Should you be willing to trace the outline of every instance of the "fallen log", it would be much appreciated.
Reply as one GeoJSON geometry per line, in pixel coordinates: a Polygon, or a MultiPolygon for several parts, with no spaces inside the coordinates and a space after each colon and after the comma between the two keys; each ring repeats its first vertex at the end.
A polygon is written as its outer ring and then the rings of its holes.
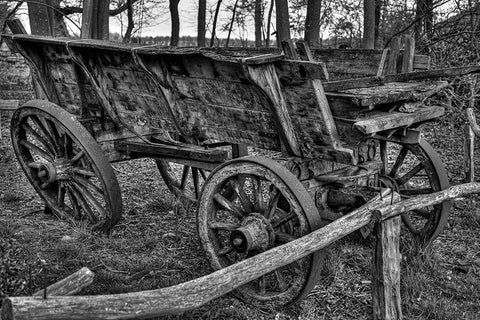
{"type": "Polygon", "coordinates": [[[324,227],[305,236],[205,276],[171,287],[154,290],[111,295],[65,297],[48,297],[44,299],[36,297],[12,297],[4,299],[2,305],[1,320],[21,320],[25,319],[38,320],[50,320],[59,319],[68,320],[77,319],[81,320],[90,319],[141,319],[182,312],[194,309],[233,290],[238,287],[278,268],[289,264],[322,248],[370,223],[373,210],[390,204],[389,190],[385,190],[382,195],[375,198],[364,206],[324,227]]]}
{"type": "Polygon", "coordinates": [[[94,274],[89,268],[84,267],[79,270],[65,278],[49,286],[45,289],[40,290],[34,293],[32,296],[40,297],[59,296],[64,296],[73,295],[79,292],[84,288],[92,283],[94,279],[94,274]]]}
{"type": "Polygon", "coordinates": [[[322,228],[300,238],[205,276],[177,285],[161,289],[112,295],[66,297],[54,297],[43,299],[36,297],[14,297],[3,299],[1,315],[2,320],[16,320],[77,319],[81,320],[90,319],[141,319],[187,311],[198,307],[233,290],[238,287],[280,267],[291,263],[327,246],[337,240],[373,222],[386,220],[407,211],[418,209],[458,197],[465,194],[480,192],[480,183],[470,183],[458,185],[442,191],[425,195],[391,204],[396,194],[389,194],[387,190],[360,208],[322,228]]]}

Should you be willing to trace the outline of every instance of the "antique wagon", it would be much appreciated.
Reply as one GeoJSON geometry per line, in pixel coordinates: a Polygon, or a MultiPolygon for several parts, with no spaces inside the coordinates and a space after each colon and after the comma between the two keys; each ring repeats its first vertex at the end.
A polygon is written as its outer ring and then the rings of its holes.
{"type": "MultiPolygon", "coordinates": [[[[419,125],[444,115],[444,107],[424,102],[447,85],[445,81],[427,80],[454,73],[466,73],[479,70],[421,71],[429,66],[427,60],[410,52],[367,50],[311,50],[299,41],[297,50],[287,43],[284,52],[276,49],[165,48],[154,46],[141,47],[98,41],[34,37],[26,35],[5,35],[4,39],[11,48],[21,53],[30,64],[41,100],[28,101],[13,114],[11,129],[13,148],[26,175],[51,212],[67,219],[86,219],[95,229],[109,230],[119,221],[122,211],[120,188],[110,163],[143,157],[154,158],[166,184],[176,196],[197,206],[197,225],[199,237],[213,268],[220,269],[302,236],[365,204],[385,187],[395,189],[404,199],[449,188],[446,171],[439,157],[417,130],[419,125]],[[269,157],[248,155],[244,146],[268,150],[269,157]]],[[[285,305],[299,300],[313,288],[319,276],[324,252],[319,251],[237,289],[237,295],[247,301],[260,305],[268,304],[285,305]]],[[[405,236],[420,245],[428,244],[446,225],[450,203],[446,202],[402,214],[405,236]]]]}

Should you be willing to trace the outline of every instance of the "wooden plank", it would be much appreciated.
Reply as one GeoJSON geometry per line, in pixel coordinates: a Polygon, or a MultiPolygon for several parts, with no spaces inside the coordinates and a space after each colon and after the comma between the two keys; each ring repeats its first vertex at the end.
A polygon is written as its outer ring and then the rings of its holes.
{"type": "Polygon", "coordinates": [[[66,296],[73,295],[79,292],[84,288],[88,286],[93,283],[94,278],[94,274],[89,268],[83,267],[74,273],[63,279],[51,285],[44,289],[40,290],[33,294],[33,296],[41,297],[46,298],[52,296],[66,296]]]}
{"type": "Polygon", "coordinates": [[[300,60],[299,56],[291,39],[287,39],[289,40],[283,40],[281,43],[282,48],[285,55],[288,59],[295,60],[300,60]]]}
{"type": "Polygon", "coordinates": [[[5,21],[6,24],[12,33],[13,34],[27,34],[27,33],[23,25],[20,20],[21,19],[15,18],[13,19],[9,19],[5,21]]]}
{"type": "Polygon", "coordinates": [[[403,82],[419,80],[432,79],[461,76],[480,73],[480,66],[476,65],[471,66],[459,67],[420,71],[408,73],[404,73],[389,75],[382,77],[368,77],[324,82],[324,87],[325,91],[330,92],[341,91],[358,88],[365,88],[377,86],[392,82],[403,82]]]}
{"type": "Polygon", "coordinates": [[[0,110],[7,111],[12,111],[16,110],[19,106],[19,100],[0,100],[0,110]]]}
{"type": "Polygon", "coordinates": [[[400,37],[396,37],[391,41],[390,46],[390,53],[389,57],[387,70],[387,74],[396,74],[398,71],[397,67],[398,63],[398,60],[400,52],[401,43],[401,39],[400,37]]]}
{"type": "Polygon", "coordinates": [[[369,108],[375,105],[384,104],[395,102],[408,101],[421,101],[442,90],[448,87],[449,85],[447,81],[437,81],[435,82],[395,82],[387,83],[381,86],[365,88],[351,89],[340,92],[331,93],[327,93],[327,98],[342,98],[349,101],[354,106],[369,108]]]}
{"type": "Polygon", "coordinates": [[[159,157],[166,157],[173,158],[188,159],[207,162],[211,163],[222,162],[228,159],[228,152],[223,150],[214,149],[210,150],[192,145],[186,144],[181,144],[171,145],[155,143],[148,143],[137,141],[117,141],[115,144],[115,150],[120,151],[124,151],[128,153],[137,153],[152,157],[158,156],[159,157]]]}
{"type": "Polygon", "coordinates": [[[377,224],[376,229],[376,243],[374,251],[374,255],[372,271],[372,281],[373,315],[373,319],[390,320],[399,320],[403,318],[402,314],[400,288],[400,274],[401,256],[399,243],[401,226],[401,217],[397,216],[393,218],[377,224]]]}
{"type": "Polygon", "coordinates": [[[404,50],[402,62],[402,73],[413,72],[414,67],[413,63],[414,59],[415,47],[415,41],[413,37],[409,35],[405,35],[404,40],[404,50]]]}
{"type": "Polygon", "coordinates": [[[271,100],[271,110],[281,137],[287,151],[290,155],[301,156],[301,152],[292,123],[284,96],[283,95],[279,80],[275,71],[273,64],[267,64],[263,65],[244,65],[245,70],[252,82],[259,86],[271,100]]]}
{"type": "Polygon", "coordinates": [[[475,136],[474,132],[472,128],[469,124],[466,124],[464,128],[464,162],[465,182],[474,182],[475,176],[474,156],[475,136]]]}
{"type": "Polygon", "coordinates": [[[445,108],[437,106],[430,106],[428,107],[424,107],[417,109],[414,113],[391,112],[378,112],[366,117],[366,118],[358,121],[353,124],[353,128],[365,134],[370,134],[394,128],[407,127],[415,123],[421,122],[439,117],[444,114],[445,108]]]}
{"type": "Polygon", "coordinates": [[[384,74],[387,60],[387,58],[390,52],[390,50],[391,49],[388,48],[384,49],[382,55],[377,72],[377,77],[381,77],[384,74]]]}

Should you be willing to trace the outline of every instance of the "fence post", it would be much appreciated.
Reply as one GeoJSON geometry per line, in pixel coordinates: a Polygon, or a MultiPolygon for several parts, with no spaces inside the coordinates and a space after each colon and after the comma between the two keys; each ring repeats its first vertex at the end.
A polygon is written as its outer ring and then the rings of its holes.
{"type": "Polygon", "coordinates": [[[400,289],[400,268],[401,256],[399,246],[401,219],[400,215],[377,224],[376,229],[376,243],[374,251],[373,262],[372,296],[373,300],[373,320],[398,320],[402,319],[402,315],[400,289]]]}

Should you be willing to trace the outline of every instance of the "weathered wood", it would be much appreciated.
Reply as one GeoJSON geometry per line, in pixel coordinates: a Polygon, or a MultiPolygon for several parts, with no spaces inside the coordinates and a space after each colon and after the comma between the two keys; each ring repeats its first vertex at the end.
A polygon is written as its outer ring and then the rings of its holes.
{"type": "Polygon", "coordinates": [[[340,97],[348,101],[355,106],[366,107],[370,108],[375,105],[384,104],[395,102],[408,101],[422,101],[428,97],[435,94],[448,87],[449,85],[447,81],[431,81],[429,82],[395,82],[387,83],[383,85],[374,87],[351,89],[340,92],[327,93],[327,98],[336,98],[340,97]]]}
{"type": "Polygon", "coordinates": [[[368,114],[364,119],[357,121],[353,124],[353,128],[365,134],[370,134],[394,128],[405,127],[411,126],[413,124],[436,118],[442,116],[445,110],[443,107],[435,106],[431,106],[427,107],[423,107],[419,108],[412,113],[394,112],[379,112],[368,114]]]}
{"type": "Polygon", "coordinates": [[[40,290],[33,294],[33,296],[41,297],[60,296],[66,296],[73,295],[79,292],[84,288],[88,286],[93,282],[94,278],[94,274],[91,270],[86,267],[84,267],[79,270],[65,278],[49,286],[45,289],[40,290]]]}
{"type": "Polygon", "coordinates": [[[372,275],[373,320],[398,320],[402,319],[402,314],[400,288],[400,273],[401,257],[399,245],[401,224],[401,217],[397,216],[377,224],[376,229],[376,241],[373,258],[372,275]]]}
{"type": "Polygon", "coordinates": [[[475,136],[480,137],[480,127],[477,123],[476,118],[474,112],[474,108],[472,107],[470,107],[466,109],[466,115],[468,122],[469,125],[473,131],[475,135],[475,136]]]}
{"type": "Polygon", "coordinates": [[[287,105],[277,76],[273,64],[266,64],[264,65],[245,65],[245,71],[249,76],[252,82],[259,86],[266,94],[270,98],[272,111],[276,124],[283,142],[290,155],[301,156],[301,152],[289,113],[288,112],[287,105]]]}
{"type": "Polygon", "coordinates": [[[407,34],[404,38],[404,50],[402,62],[402,73],[413,72],[414,67],[413,65],[415,49],[415,41],[413,37],[407,34]]]}
{"type": "Polygon", "coordinates": [[[0,111],[12,111],[16,110],[19,106],[19,100],[0,100],[0,111]]]}
{"type": "Polygon", "coordinates": [[[388,74],[396,74],[397,72],[398,60],[400,51],[401,43],[401,37],[397,37],[393,39],[392,40],[390,44],[390,54],[388,62],[387,73],[388,74]]]}
{"type": "Polygon", "coordinates": [[[210,150],[189,144],[182,144],[172,145],[153,143],[148,144],[144,142],[134,141],[119,141],[115,143],[115,150],[122,151],[129,153],[136,153],[152,157],[163,157],[187,159],[212,163],[219,163],[228,159],[228,152],[224,150],[220,150],[214,149],[210,150]]]}
{"type": "Polygon", "coordinates": [[[391,49],[387,48],[383,50],[382,56],[379,64],[377,73],[377,77],[381,77],[384,73],[388,55],[389,55],[391,49]]]}
{"type": "Polygon", "coordinates": [[[285,55],[288,59],[295,60],[300,60],[299,56],[291,39],[289,39],[287,40],[281,41],[281,45],[285,55]]]}
{"type": "Polygon", "coordinates": [[[20,20],[21,19],[15,18],[13,19],[9,19],[5,21],[5,22],[7,26],[13,34],[27,34],[27,33],[23,25],[20,20]]]}
{"type": "Polygon", "coordinates": [[[229,292],[234,289],[278,268],[282,267],[325,247],[335,241],[371,222],[371,210],[387,205],[391,200],[388,190],[384,190],[383,195],[373,199],[364,206],[320,229],[305,236],[252,257],[203,277],[170,287],[154,290],[113,295],[84,296],[72,297],[51,297],[45,300],[40,298],[30,297],[13,297],[5,299],[2,304],[2,320],[13,320],[28,319],[32,320],[77,319],[139,319],[182,312],[193,309],[229,292]]]}
{"type": "Polygon", "coordinates": [[[474,150],[475,134],[472,128],[469,124],[466,124],[464,128],[464,162],[465,182],[473,182],[475,178],[474,154],[474,150]]]}

